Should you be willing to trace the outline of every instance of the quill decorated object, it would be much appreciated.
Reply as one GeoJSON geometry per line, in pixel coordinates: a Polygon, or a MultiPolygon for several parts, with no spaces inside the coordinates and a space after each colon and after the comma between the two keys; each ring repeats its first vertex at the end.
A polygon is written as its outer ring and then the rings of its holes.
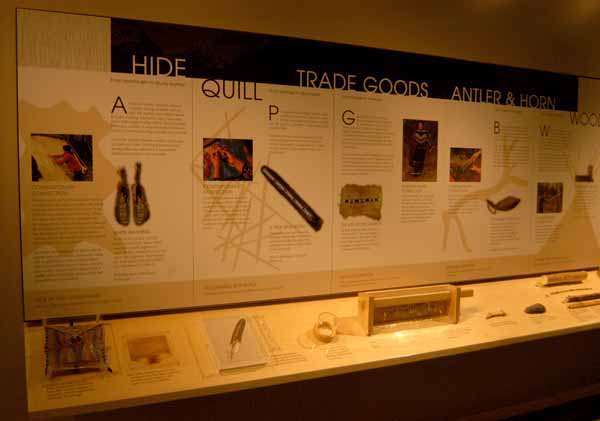
{"type": "Polygon", "coordinates": [[[287,200],[302,217],[315,231],[319,231],[321,229],[323,222],[322,218],[313,210],[291,186],[274,170],[264,164],[261,168],[262,173],[270,184],[287,200]]]}
{"type": "Polygon", "coordinates": [[[236,324],[233,331],[230,342],[230,359],[233,359],[233,357],[239,350],[241,344],[244,331],[246,323],[246,319],[242,318],[236,324]]]}
{"type": "Polygon", "coordinates": [[[100,324],[81,326],[45,326],[46,375],[51,378],[56,376],[103,370],[108,369],[106,362],[106,351],[104,327],[100,324]]]}

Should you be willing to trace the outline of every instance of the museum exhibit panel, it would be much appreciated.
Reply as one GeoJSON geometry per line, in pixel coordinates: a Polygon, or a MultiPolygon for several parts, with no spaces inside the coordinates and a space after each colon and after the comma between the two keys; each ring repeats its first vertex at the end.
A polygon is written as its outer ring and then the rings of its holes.
{"type": "Polygon", "coordinates": [[[29,414],[34,417],[67,416],[277,385],[430,361],[596,330],[600,327],[599,230],[600,202],[598,198],[600,80],[587,77],[413,53],[298,38],[178,24],[27,9],[17,9],[18,144],[25,352],[29,414]]]}

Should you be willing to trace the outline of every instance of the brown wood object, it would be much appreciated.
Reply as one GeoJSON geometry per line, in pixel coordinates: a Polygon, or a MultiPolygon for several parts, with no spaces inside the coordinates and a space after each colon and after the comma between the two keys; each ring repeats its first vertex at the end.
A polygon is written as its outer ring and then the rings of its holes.
{"type": "Polygon", "coordinates": [[[473,290],[465,290],[450,284],[385,290],[358,293],[359,308],[358,315],[359,322],[366,335],[370,335],[416,327],[423,327],[443,323],[458,323],[460,314],[460,297],[473,297],[473,290]]]}

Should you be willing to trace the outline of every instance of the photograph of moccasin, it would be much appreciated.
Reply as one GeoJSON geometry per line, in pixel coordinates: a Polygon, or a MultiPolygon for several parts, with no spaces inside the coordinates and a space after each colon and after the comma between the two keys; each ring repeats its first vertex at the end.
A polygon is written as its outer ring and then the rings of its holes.
{"type": "Polygon", "coordinates": [[[128,226],[130,222],[132,213],[134,223],[139,226],[144,224],[150,219],[150,209],[145,187],[142,184],[141,180],[142,166],[142,162],[136,162],[135,167],[135,173],[134,182],[129,189],[127,171],[124,166],[118,170],[119,179],[116,190],[115,207],[115,219],[121,225],[128,226]]]}

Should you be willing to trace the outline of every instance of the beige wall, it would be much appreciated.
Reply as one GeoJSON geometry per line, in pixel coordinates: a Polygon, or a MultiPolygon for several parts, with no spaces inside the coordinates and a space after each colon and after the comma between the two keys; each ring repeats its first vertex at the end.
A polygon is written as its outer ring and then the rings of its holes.
{"type": "Polygon", "coordinates": [[[409,1],[395,0],[349,1],[221,0],[172,0],[168,1],[144,0],[3,0],[0,4],[0,90],[2,102],[0,117],[0,229],[2,244],[1,258],[0,331],[0,413],[3,419],[17,419],[25,414],[23,347],[22,343],[17,169],[15,47],[15,7],[24,7],[136,18],[296,36],[410,51],[596,77],[600,77],[600,60],[595,55],[597,41],[600,37],[600,3],[596,0],[549,0],[543,1],[507,0],[470,0],[458,1],[428,0],[409,1]]]}

